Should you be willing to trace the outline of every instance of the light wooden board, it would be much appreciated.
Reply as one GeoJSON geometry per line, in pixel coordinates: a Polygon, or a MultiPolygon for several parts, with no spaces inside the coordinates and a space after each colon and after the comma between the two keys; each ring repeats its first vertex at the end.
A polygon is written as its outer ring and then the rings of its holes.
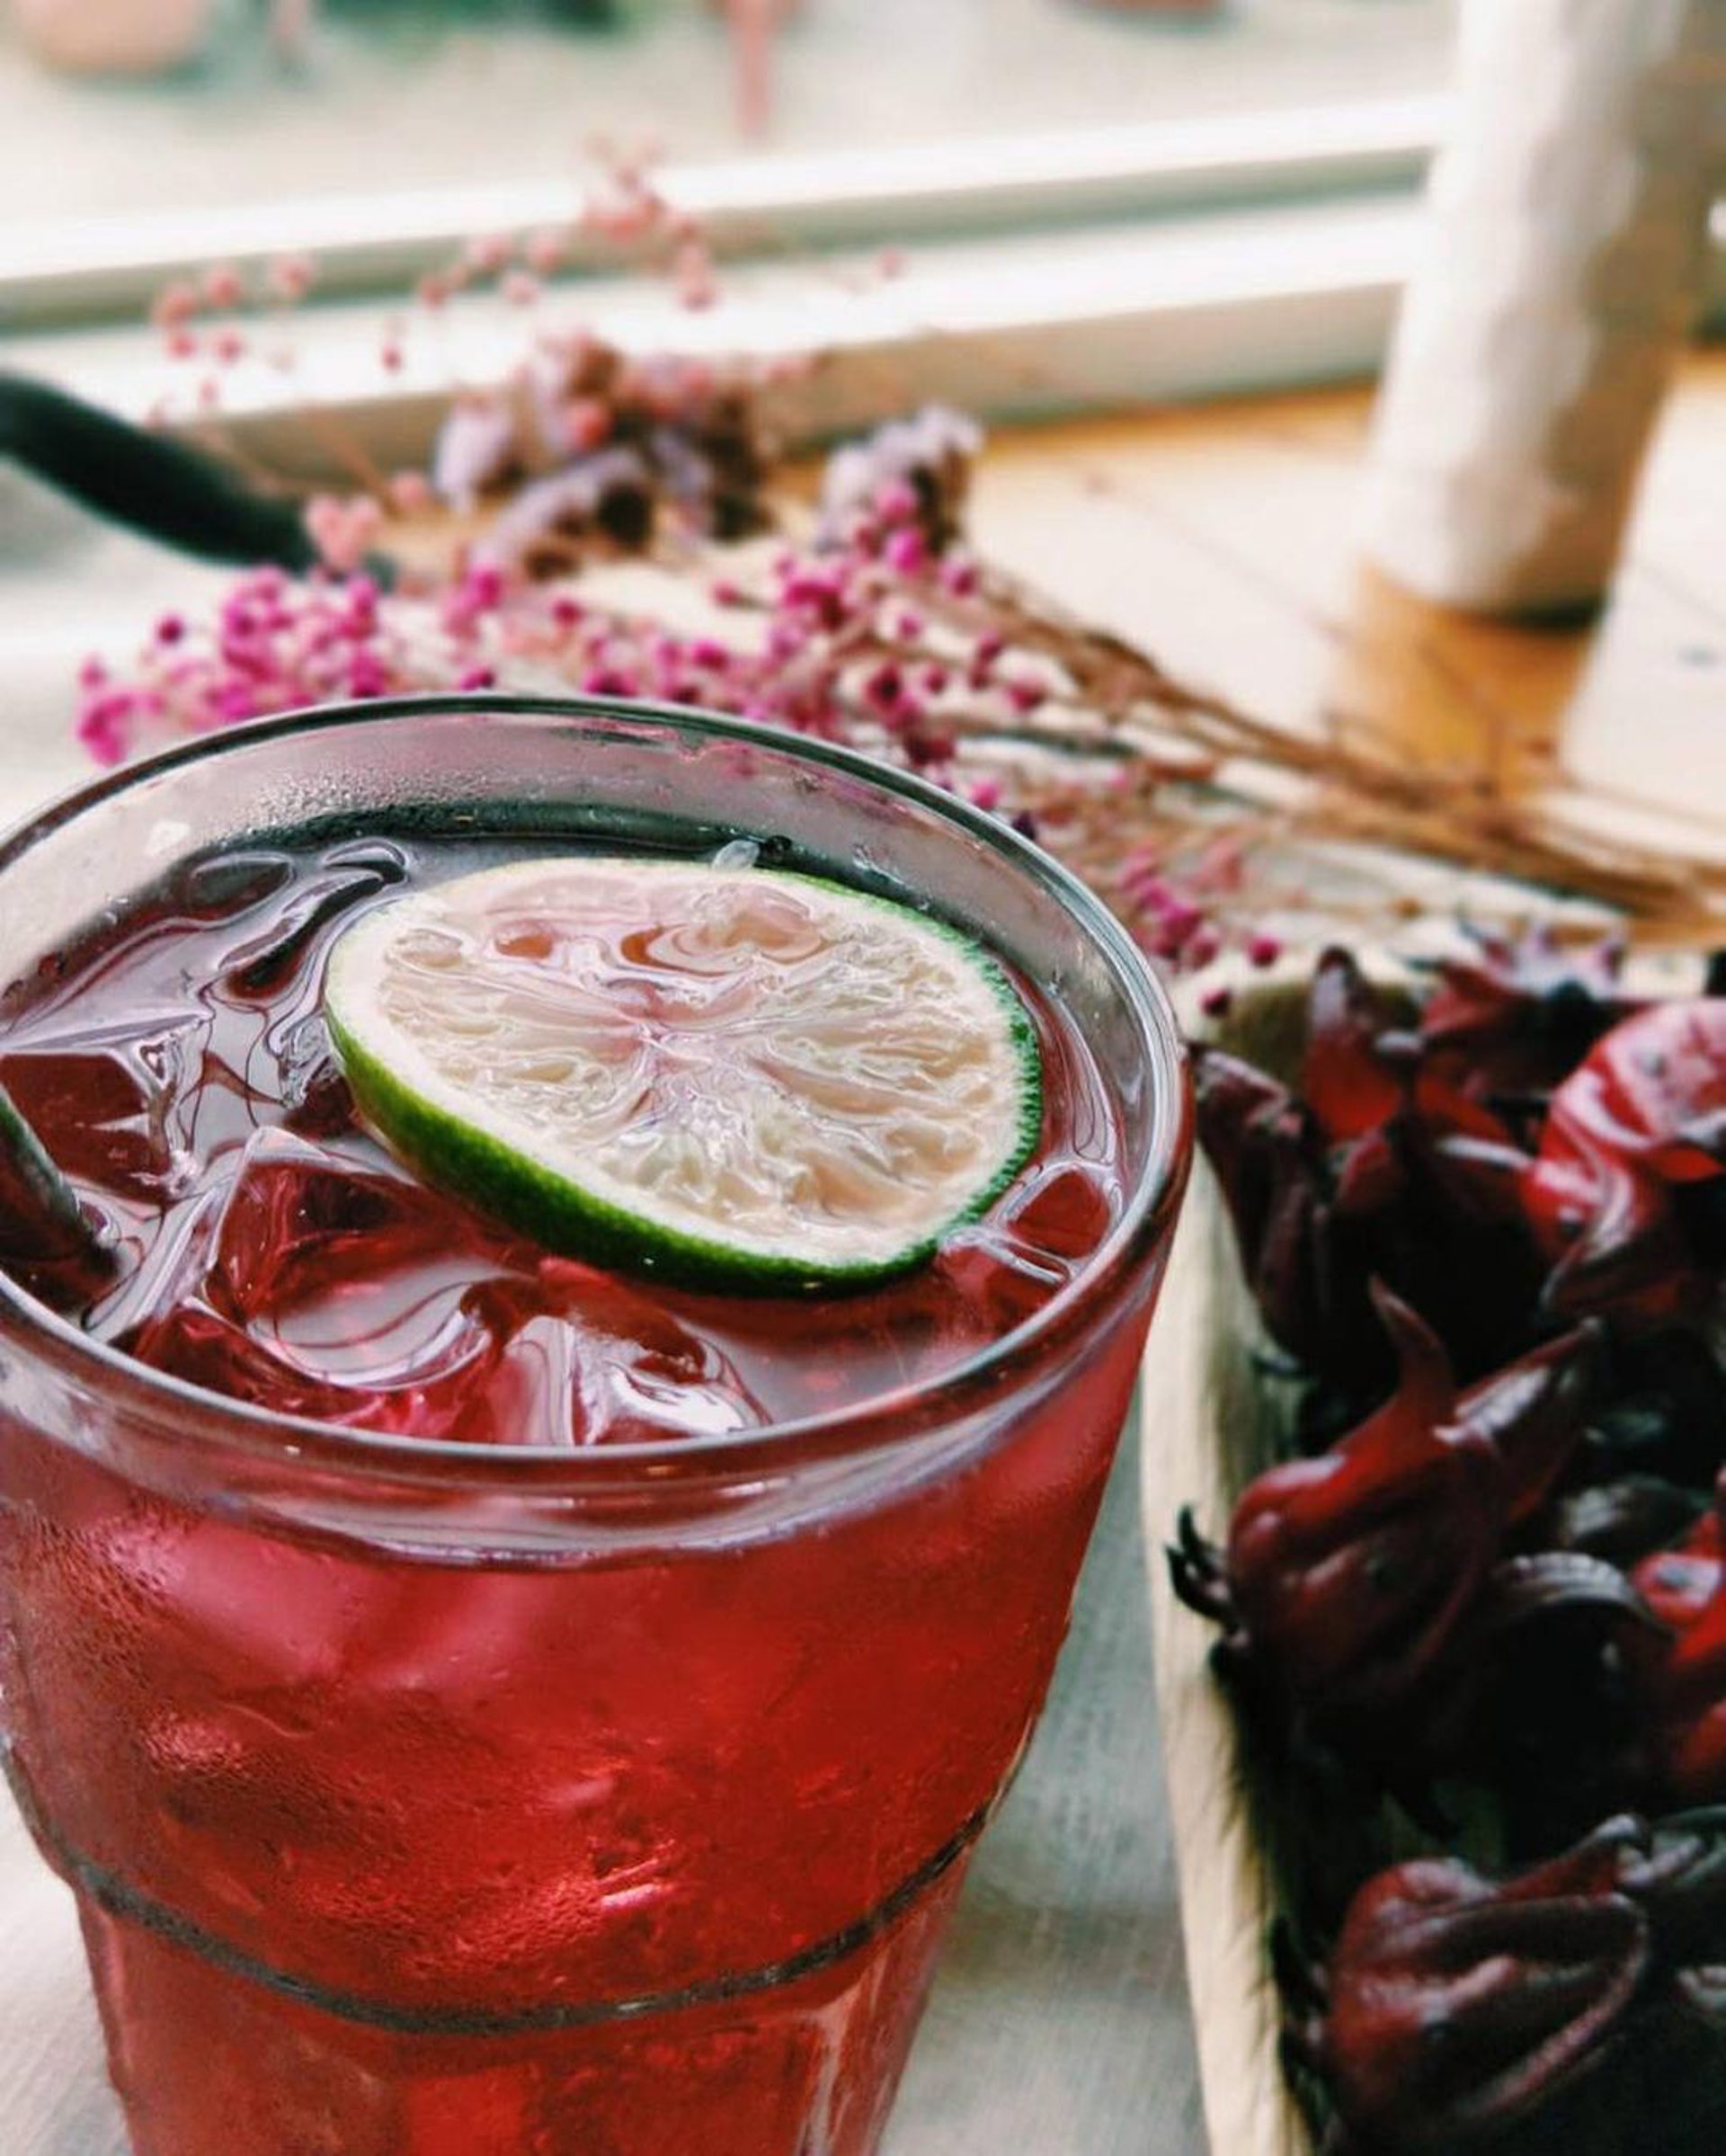
{"type": "MultiPolygon", "coordinates": [[[[1206,1536],[1221,1539],[1240,1492],[1274,1453],[1275,1417],[1253,1370],[1249,1349],[1263,1337],[1242,1278],[1221,1192],[1202,1156],[1197,1163],[1143,1368],[1143,1501],[1162,1744],[1208,2135],[1216,2156],[1308,2156],[1310,2138],[1288,2095],[1277,2062],[1278,2006],[1265,1949],[1277,1900],[1237,1768],[1236,1724],[1209,1666],[1214,1628],[1178,1602],[1161,1555],[1188,1504],[1206,1536]]],[[[1296,1069],[1305,1020],[1306,970],[1292,960],[1272,978],[1240,985],[1229,1015],[1200,1029],[1223,1047],[1277,1074],[1296,1069]]]]}

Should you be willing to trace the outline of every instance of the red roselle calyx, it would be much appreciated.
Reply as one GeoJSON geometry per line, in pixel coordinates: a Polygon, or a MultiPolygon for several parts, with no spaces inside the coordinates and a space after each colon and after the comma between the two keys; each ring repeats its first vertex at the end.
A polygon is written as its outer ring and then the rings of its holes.
{"type": "Polygon", "coordinates": [[[1303,1967],[1285,1951],[1286,2045],[1292,2059],[1322,2079],[1354,2147],[1401,2156],[1451,2156],[1490,2142],[1631,2036],[1637,2014],[1667,1998],[1713,2020],[1721,2008],[1722,1936],[1726,1936],[1726,1812],[1699,1812],[1650,1824],[1628,1816],[1609,1821],[1568,1853],[1498,1883],[1460,1860],[1422,1860],[1394,1866],[1366,1882],[1351,1902],[1323,1973],[1303,1967]]]}
{"type": "Polygon", "coordinates": [[[1555,1550],[1592,1555],[1625,1567],[1665,1548],[1696,1525],[1703,1503],[1694,1492],[1657,1475],[1630,1474],[1568,1492],[1554,1503],[1546,1521],[1546,1539],[1555,1550]]]}
{"type": "Polygon", "coordinates": [[[1726,1175],[1726,998],[1706,997],[1657,1004],[1626,1020],[1603,1038],[1553,1095],[1538,1154],[1523,1179],[1526,1216],[1553,1267],[1544,1295],[1550,1308],[1570,1312],[1608,1309],[1650,1318],[1682,1314],[1711,1301],[1726,1243],[1714,1186],[1726,1175]]]}
{"type": "Polygon", "coordinates": [[[1399,1029],[1348,953],[1331,949],[1319,961],[1310,993],[1302,1098],[1245,1063],[1212,1049],[1200,1050],[1196,1071],[1200,1139],[1225,1194],[1247,1280],[1272,1337],[1312,1370],[1355,1386],[1389,1376],[1367,1284],[1378,1277],[1433,1320],[1467,1372],[1503,1360],[1538,1293],[1543,1264],[1521,1209],[1521,1189],[1529,1162],[1499,1117],[1423,1059],[1419,1038],[1399,1029]]]}
{"type": "Polygon", "coordinates": [[[1713,1510],[1672,1548],[1643,1560],[1633,1575],[1633,1583],[1663,1631],[1632,1643],[1633,1667],[1641,1697],[1654,1772],[1669,1796],[1683,1804],[1708,1804],[1726,1799],[1726,1479],[1723,1475],[1713,1510]]]}
{"type": "Polygon", "coordinates": [[[1289,1698],[1320,1717],[1347,1709],[1385,1709],[1401,1701],[1437,1664],[1498,1564],[1508,1532],[1536,1510],[1569,1459],[1594,1389],[1598,1351],[1591,1329],[1567,1335],[1458,1396],[1445,1352],[1422,1320],[1381,1288],[1375,1305],[1396,1349],[1401,1376],[1392,1399],[1327,1454],[1276,1466],[1254,1480],[1237,1505],[1224,1551],[1210,1547],[1188,1518],[1170,1561],[1177,1590],[1188,1602],[1223,1626],[1223,1661],[1272,1677],[1289,1698]]]}
{"type": "Polygon", "coordinates": [[[1343,2123],[1364,2150],[1455,2156],[1539,2105],[1621,2035],[1654,1964],[1649,1915],[1624,1888],[1624,1855],[1639,1833],[1633,1822],[1615,1822],[1561,1858],[1499,1884],[1457,1860],[1425,1860],[1400,1866],[1369,1881],[1350,1904],[1318,1996],[1289,2023],[1289,2050],[1325,2080],[1343,2123]]]}
{"type": "Polygon", "coordinates": [[[1306,1039],[1302,1074],[1302,1091],[1331,1143],[1347,1143],[1377,1131],[1403,1108],[1407,1098],[1410,1042],[1389,1027],[1386,1011],[1351,956],[1338,947],[1324,951],[1315,969],[1308,997],[1306,1039]]]}
{"type": "Polygon", "coordinates": [[[1352,1281],[1334,1278],[1325,1144],[1312,1114],[1286,1089],[1251,1065],[1214,1050],[1202,1049],[1196,1059],[1197,1115],[1203,1145],[1223,1190],[1250,1291],[1268,1331],[1280,1346],[1310,1365],[1322,1365],[1331,1335],[1348,1330],[1352,1281]]]}
{"type": "Polygon", "coordinates": [[[1642,1006],[1621,987],[1624,944],[1609,938],[1579,949],[1561,943],[1549,929],[1535,927],[1517,940],[1480,932],[1472,956],[1442,961],[1436,967],[1437,984],[1420,1013],[1420,1038],[1456,1081],[1479,1095],[1544,1092],[1561,1082],[1604,1033],[1642,1006]]]}

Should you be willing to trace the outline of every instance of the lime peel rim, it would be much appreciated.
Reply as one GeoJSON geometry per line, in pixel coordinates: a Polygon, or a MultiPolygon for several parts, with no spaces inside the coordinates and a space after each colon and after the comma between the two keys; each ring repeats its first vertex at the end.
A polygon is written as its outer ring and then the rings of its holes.
{"type": "Polygon", "coordinates": [[[898,900],[805,871],[758,867],[717,872],[800,884],[912,923],[949,945],[991,995],[1003,1021],[1002,1042],[1018,1078],[1012,1140],[989,1179],[928,1232],[886,1256],[846,1261],[725,1242],[623,1205],[434,1100],[399,1075],[339,1014],[335,984],[343,945],[397,907],[465,882],[514,872],[526,876],[570,862],[703,871],[711,863],[672,857],[583,854],[546,857],[396,896],[369,911],[332,947],[323,1008],[336,1054],[363,1117],[385,1141],[432,1184],[467,1201],[554,1254],[601,1264],[689,1289],[772,1296],[864,1289],[898,1278],[930,1261],[948,1238],[992,1207],[1035,1154],[1042,1131],[1045,1092],[1042,1053],[1035,1020],[1002,965],[980,940],[949,922],[898,900]]]}

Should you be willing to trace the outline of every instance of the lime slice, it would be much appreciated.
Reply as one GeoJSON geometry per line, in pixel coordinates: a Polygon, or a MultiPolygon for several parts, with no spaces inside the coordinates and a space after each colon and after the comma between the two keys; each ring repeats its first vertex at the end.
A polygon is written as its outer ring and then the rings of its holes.
{"type": "Polygon", "coordinates": [[[765,1289],[859,1284],[901,1271],[930,1256],[947,1231],[985,1208],[1032,1152],[1040,1121],[1040,1065],[1032,1022],[1000,967],[969,938],[907,907],[800,875],[730,865],[580,856],[509,865],[423,891],[377,908],[342,937],[330,958],[325,1008],[339,1056],[362,1110],[380,1134],[433,1181],[460,1192],[552,1250],[623,1264],[694,1285],[765,1289]]]}

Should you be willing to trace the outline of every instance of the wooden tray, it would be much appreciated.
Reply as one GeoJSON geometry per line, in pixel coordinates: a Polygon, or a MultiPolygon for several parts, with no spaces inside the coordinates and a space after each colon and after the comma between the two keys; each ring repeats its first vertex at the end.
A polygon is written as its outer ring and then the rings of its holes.
{"type": "MultiPolygon", "coordinates": [[[[1206,2120],[1214,2156],[1310,2156],[1311,2138],[1282,2079],[1277,2054],[1278,2008],[1265,1947],[1277,1902],[1239,1764],[1234,1718],[1208,1666],[1214,1629],[1176,1601],[1161,1555],[1183,1505],[1193,1505],[1202,1530],[1220,1536],[1240,1490],[1274,1454],[1277,1412],[1251,1368],[1250,1349],[1263,1337],[1243,1282],[1219,1189],[1201,1157],[1195,1172],[1146,1357],[1143,1389],[1142,1492],[1152,1617],[1155,1677],[1206,2120]]],[[[1227,1020],[1206,1029],[1216,1044],[1283,1076],[1293,1074],[1304,1023],[1305,972],[1241,991],[1227,1020]]]]}

